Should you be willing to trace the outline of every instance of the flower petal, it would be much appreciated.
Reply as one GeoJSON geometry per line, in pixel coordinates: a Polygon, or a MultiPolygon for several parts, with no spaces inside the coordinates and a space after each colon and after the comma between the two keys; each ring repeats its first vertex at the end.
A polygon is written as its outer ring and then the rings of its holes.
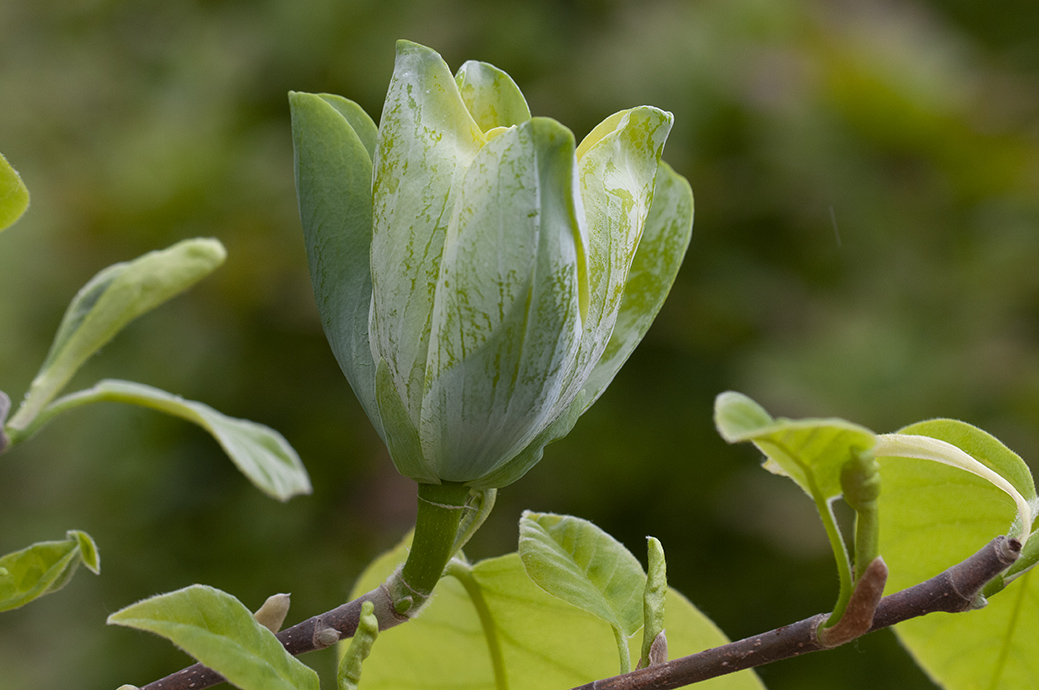
{"type": "Polygon", "coordinates": [[[368,327],[372,290],[369,255],[372,236],[371,153],[374,149],[376,126],[358,105],[339,96],[290,93],[295,161],[295,172],[300,214],[314,292],[326,336],[339,364],[360,402],[381,436],[385,436],[375,399],[375,367],[368,338],[368,327]]]}
{"type": "Polygon", "coordinates": [[[463,180],[446,242],[435,304],[420,431],[425,454],[443,480],[466,481],[485,475],[520,452],[553,419],[552,410],[575,357],[580,336],[579,252],[581,248],[580,205],[575,193],[576,158],[574,136],[557,121],[537,117],[506,131],[488,143],[474,160],[463,180]]]}
{"type": "Polygon", "coordinates": [[[476,61],[466,61],[458,71],[455,77],[461,96],[473,118],[484,132],[499,127],[507,127],[531,120],[530,111],[520,89],[507,73],[488,63],[476,61]]]}
{"type": "MultiPolygon", "coordinates": [[[[580,354],[573,376],[560,400],[560,405],[567,405],[581,388],[605,350],[615,325],[631,263],[642,234],[651,203],[660,156],[672,123],[671,114],[649,106],[643,106],[610,116],[588,136],[579,148],[579,178],[588,231],[588,252],[587,277],[590,293],[580,354]],[[594,139],[594,143],[586,146],[587,139],[594,139]]],[[[555,414],[562,414],[562,407],[557,407],[555,414]]]]}
{"type": "Polygon", "coordinates": [[[446,230],[455,198],[452,189],[484,142],[483,134],[466,109],[448,67],[436,52],[414,43],[398,41],[395,66],[384,107],[375,151],[373,189],[373,232],[371,258],[374,303],[370,325],[373,356],[387,362],[393,379],[414,424],[418,423],[433,301],[446,230]]]}
{"type": "Polygon", "coordinates": [[[652,204],[643,233],[630,268],[615,326],[605,350],[585,383],[585,410],[600,396],[646,333],[660,310],[678,273],[691,237],[694,206],[692,192],[688,182],[661,160],[657,173],[652,204]]]}
{"type": "Polygon", "coordinates": [[[395,467],[400,474],[422,483],[440,484],[440,479],[424,458],[418,433],[411,421],[410,416],[395,386],[387,363],[381,359],[377,367],[375,382],[375,388],[379,411],[385,425],[385,440],[395,467]]]}

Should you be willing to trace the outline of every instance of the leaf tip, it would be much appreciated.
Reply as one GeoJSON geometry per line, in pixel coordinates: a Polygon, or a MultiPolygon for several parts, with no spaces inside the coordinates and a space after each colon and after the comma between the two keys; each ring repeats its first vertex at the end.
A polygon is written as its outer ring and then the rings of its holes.
{"type": "Polygon", "coordinates": [[[730,443],[746,440],[751,432],[772,423],[773,419],[765,409],[746,395],[733,391],[726,391],[716,396],[714,420],[717,430],[724,440],[730,443]]]}

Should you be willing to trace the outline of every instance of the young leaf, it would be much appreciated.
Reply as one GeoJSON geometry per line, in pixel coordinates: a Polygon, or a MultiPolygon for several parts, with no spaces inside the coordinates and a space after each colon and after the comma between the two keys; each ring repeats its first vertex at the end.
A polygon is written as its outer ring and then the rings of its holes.
{"type": "Polygon", "coordinates": [[[655,651],[659,648],[658,637],[663,640],[665,655],[666,653],[666,637],[662,637],[664,634],[665,602],[667,590],[666,563],[664,552],[661,543],[656,538],[647,537],[648,559],[646,584],[643,596],[644,622],[643,633],[643,641],[639,663],[639,667],[647,667],[657,661],[653,658],[655,651]]]}
{"type": "Polygon", "coordinates": [[[0,560],[0,612],[20,607],[39,597],[62,588],[70,579],[81,563],[96,574],[99,570],[99,558],[96,545],[86,532],[69,531],[65,540],[60,541],[40,542],[20,551],[5,555],[0,560]]]}
{"type": "Polygon", "coordinates": [[[802,420],[774,419],[758,404],[746,396],[733,392],[724,392],[715,399],[715,422],[720,434],[729,443],[752,441],[768,458],[763,467],[773,473],[790,477],[812,498],[820,515],[834,554],[840,582],[840,594],[827,625],[833,625],[840,619],[852,593],[852,574],[847,551],[832,510],[832,501],[842,494],[841,471],[846,462],[874,446],[877,438],[872,431],[841,419],[806,419],[802,420]]]}
{"type": "MultiPolygon", "coordinates": [[[[616,647],[609,627],[596,617],[545,592],[531,581],[518,554],[514,554],[482,561],[471,566],[467,584],[450,576],[440,582],[430,603],[418,618],[381,634],[364,666],[364,690],[442,690],[449,687],[471,690],[561,690],[617,674],[616,647]],[[492,654],[498,655],[501,672],[496,681],[492,654]],[[475,604],[474,596],[483,601],[479,609],[475,604]]],[[[726,643],[728,639],[704,616],[675,590],[669,590],[666,599],[668,640],[674,656],[687,655],[726,643]]],[[[355,586],[351,599],[379,586],[407,555],[407,541],[370,564],[355,586]]],[[[761,690],[763,686],[751,670],[713,679],[700,686],[709,690],[761,690]]]]}
{"type": "Polygon", "coordinates": [[[315,672],[287,652],[274,635],[254,619],[253,614],[236,598],[222,591],[203,585],[194,585],[183,589],[150,598],[127,607],[109,616],[108,623],[149,631],[168,639],[205,665],[223,675],[229,682],[243,690],[319,690],[319,680],[315,672]]]}
{"type": "Polygon", "coordinates": [[[720,434],[729,443],[751,441],[769,458],[764,466],[773,473],[790,477],[811,497],[828,501],[841,495],[840,472],[845,462],[851,458],[852,450],[869,450],[875,443],[875,434],[868,429],[840,419],[814,419],[792,420],[782,418],[772,419],[765,410],[747,396],[733,392],[719,394],[715,406],[715,421],[720,434]]]}
{"type": "Polygon", "coordinates": [[[29,204],[29,193],[17,172],[11,167],[4,156],[0,153],[0,232],[14,223],[22,216],[29,204]]]}
{"type": "Polygon", "coordinates": [[[374,642],[379,633],[379,625],[378,620],[374,613],[374,604],[370,601],[365,601],[362,605],[357,630],[347,646],[347,650],[340,661],[337,676],[339,690],[358,690],[364,660],[369,656],[374,642]]]}
{"type": "Polygon", "coordinates": [[[33,381],[25,400],[8,425],[10,432],[25,429],[39,413],[61,390],[84,362],[130,322],[188,288],[209,274],[225,260],[226,252],[220,243],[213,239],[194,239],[183,241],[167,249],[148,253],[130,262],[112,265],[100,272],[81,289],[67,309],[47,357],[33,381]]]}
{"type": "MultiPolygon", "coordinates": [[[[1005,533],[1017,514],[1014,502],[1005,492],[984,479],[960,469],[923,459],[879,457],[884,486],[880,495],[881,551],[890,568],[887,594],[924,581],[972,554],[993,537],[1005,533]]],[[[1039,657],[1039,579],[1029,570],[991,598],[981,610],[952,615],[934,614],[896,625],[896,635],[933,679],[948,690],[975,688],[998,690],[1039,686],[1039,671],[1033,661],[1039,657]]],[[[1019,457],[990,435],[970,425],[949,420],[933,420],[902,429],[901,433],[932,437],[953,444],[1010,481],[1031,502],[1036,494],[1027,467],[1019,457]]],[[[1021,572],[1016,564],[1010,572],[1021,572]]]]}
{"type": "Polygon", "coordinates": [[[598,617],[629,637],[643,625],[642,597],[647,577],[639,562],[620,542],[590,522],[576,517],[527,512],[523,514],[520,523],[519,553],[528,574],[535,583],[547,592],[598,617]]]}
{"type": "Polygon", "coordinates": [[[273,497],[284,501],[295,495],[310,493],[311,487],[308,475],[298,455],[280,433],[266,426],[247,420],[229,417],[201,403],[187,400],[156,388],[137,383],[117,380],[103,380],[91,388],[68,395],[54,402],[38,417],[41,425],[63,411],[89,403],[109,401],[139,405],[181,418],[200,426],[213,435],[241,472],[261,490],[273,497]]]}

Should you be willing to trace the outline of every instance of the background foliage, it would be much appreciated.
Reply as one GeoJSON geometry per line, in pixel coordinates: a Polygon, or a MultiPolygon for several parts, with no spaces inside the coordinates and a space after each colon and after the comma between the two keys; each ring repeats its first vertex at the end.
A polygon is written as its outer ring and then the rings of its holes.
{"type": "MultiPolygon", "coordinates": [[[[342,601],[368,560],[397,542],[412,520],[413,484],[398,477],[331,357],[313,305],[293,189],[287,90],[330,91],[356,99],[376,118],[392,68],[394,38],[404,37],[435,47],[454,68],[470,57],[493,62],[514,75],[537,114],[558,118],[581,136],[610,111],[648,102],[675,112],[675,126],[665,158],[693,184],[698,210],[689,257],[659,320],[609,391],[528,477],[501,493],[497,510],[467,551],[477,559],[514,550],[520,509],[571,513],[592,520],[640,553],[645,533],[659,537],[668,551],[670,581],[736,639],[827,609],[837,592],[830,553],[812,507],[792,484],[761,471],[751,450],[726,447],[712,427],[711,404],[721,389],[743,390],[779,415],[838,415],[883,432],[929,416],[960,417],[991,431],[1028,460],[1039,456],[1039,67],[1039,4],[1018,0],[985,7],[959,0],[875,3],[745,0],[565,0],[409,2],[405,0],[191,0],[10,0],[0,4],[0,148],[34,194],[27,217],[0,237],[0,387],[15,398],[29,386],[68,299],[98,269],[193,235],[218,236],[230,251],[226,267],[188,294],[130,327],[82,372],[80,384],[111,375],[151,384],[278,428],[302,454],[316,494],[279,505],[248,485],[204,432],[144,410],[110,405],[74,413],[0,461],[0,554],[81,528],[99,541],[103,575],[79,574],[65,591],[0,617],[0,688],[108,687],[151,680],[187,660],[162,640],[102,625],[107,614],[139,598],[201,582],[230,591],[254,608],[275,591],[294,592],[290,623],[342,601]]],[[[885,631],[842,649],[766,668],[760,677],[771,688],[932,687],[885,631]]],[[[334,663],[328,654],[309,660],[327,674],[334,663]]]]}

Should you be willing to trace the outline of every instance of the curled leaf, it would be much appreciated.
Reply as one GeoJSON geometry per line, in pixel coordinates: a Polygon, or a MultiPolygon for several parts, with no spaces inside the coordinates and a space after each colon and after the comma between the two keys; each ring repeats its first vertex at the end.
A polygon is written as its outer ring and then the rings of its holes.
{"type": "Polygon", "coordinates": [[[96,574],[100,565],[96,544],[86,533],[74,530],[68,532],[66,540],[35,543],[25,549],[3,556],[0,560],[0,612],[18,608],[41,596],[54,592],[65,586],[81,563],[96,574]]]}
{"type": "Polygon", "coordinates": [[[664,630],[665,603],[667,591],[666,562],[661,542],[653,537],[647,537],[648,554],[647,577],[643,598],[644,619],[643,638],[639,667],[646,667],[667,659],[667,642],[664,630]]]}
{"type": "Polygon", "coordinates": [[[337,677],[339,690],[357,690],[360,680],[363,661],[369,656],[373,644],[379,633],[379,625],[378,620],[374,613],[374,604],[370,601],[365,601],[362,605],[358,627],[339,665],[337,677]]]}
{"type": "Polygon", "coordinates": [[[182,292],[209,274],[224,261],[227,252],[216,239],[192,239],[183,241],[164,250],[151,252],[129,262],[115,264],[101,271],[80,290],[67,309],[46,359],[31,385],[24,402],[9,424],[9,430],[24,430],[68,382],[86,360],[108,342],[131,321],[182,292]]]}

